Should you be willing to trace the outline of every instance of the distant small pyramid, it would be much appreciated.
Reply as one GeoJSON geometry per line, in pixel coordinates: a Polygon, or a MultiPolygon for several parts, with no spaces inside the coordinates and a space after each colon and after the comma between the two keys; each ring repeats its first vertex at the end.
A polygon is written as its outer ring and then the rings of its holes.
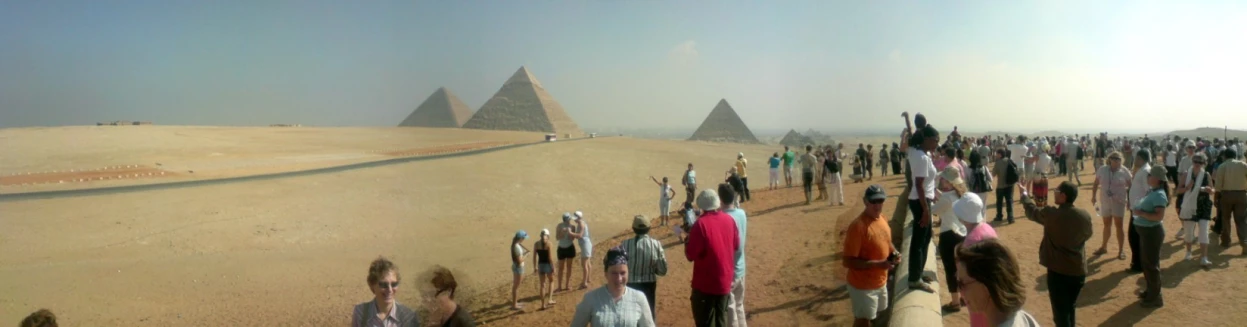
{"type": "Polygon", "coordinates": [[[464,124],[463,128],[502,130],[529,131],[582,136],[584,133],[565,111],[561,105],[548,93],[537,79],[524,67],[520,67],[486,103],[464,124]]]}
{"type": "Polygon", "coordinates": [[[468,106],[452,93],[441,86],[397,126],[402,127],[460,127],[471,117],[472,113],[468,106]]]}
{"type": "Polygon", "coordinates": [[[725,99],[721,99],[701,125],[688,140],[739,143],[760,143],[759,141],[749,129],[725,99]]]}
{"type": "Polygon", "coordinates": [[[791,130],[781,139],[780,144],[782,145],[794,147],[801,147],[807,145],[813,145],[815,142],[810,137],[803,135],[799,133],[794,130],[791,130]]]}

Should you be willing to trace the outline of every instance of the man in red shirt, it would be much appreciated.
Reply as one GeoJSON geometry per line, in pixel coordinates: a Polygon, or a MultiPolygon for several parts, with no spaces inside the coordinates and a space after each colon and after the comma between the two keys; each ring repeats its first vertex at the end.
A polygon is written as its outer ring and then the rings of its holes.
{"type": "Polygon", "coordinates": [[[867,188],[864,199],[865,210],[846,230],[842,255],[843,265],[848,269],[846,278],[854,316],[854,327],[869,327],[871,320],[878,318],[878,312],[888,309],[888,291],[886,286],[888,271],[900,262],[900,256],[891,243],[891,232],[887,219],[883,218],[882,209],[887,196],[882,186],[875,184],[867,188]]]}
{"type": "MultiPolygon", "coordinates": [[[[705,189],[697,196],[696,203],[704,212],[697,220],[689,232],[689,237],[685,247],[686,258],[694,263],[691,303],[692,313],[696,326],[725,326],[729,297],[735,271],[735,252],[740,242],[736,223],[730,215],[721,211],[720,206],[723,201],[715,190],[705,189]]],[[[730,191],[731,187],[726,184],[720,184],[718,189],[730,191]]]]}

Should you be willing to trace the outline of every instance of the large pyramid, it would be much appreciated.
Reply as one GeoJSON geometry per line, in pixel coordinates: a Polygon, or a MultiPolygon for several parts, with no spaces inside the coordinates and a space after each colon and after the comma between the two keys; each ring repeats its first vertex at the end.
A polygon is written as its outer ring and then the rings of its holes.
{"type": "Polygon", "coordinates": [[[471,117],[472,113],[468,106],[462,102],[459,98],[441,86],[397,126],[402,127],[460,127],[471,117]]]}
{"type": "Polygon", "coordinates": [[[531,131],[582,136],[583,132],[573,120],[566,113],[561,105],[547,93],[540,83],[525,67],[521,68],[505,82],[499,91],[494,94],[462,127],[466,128],[500,130],[531,131]]]}
{"type": "Polygon", "coordinates": [[[693,140],[719,142],[746,143],[760,143],[725,99],[721,99],[701,125],[688,140],[693,140]]]}

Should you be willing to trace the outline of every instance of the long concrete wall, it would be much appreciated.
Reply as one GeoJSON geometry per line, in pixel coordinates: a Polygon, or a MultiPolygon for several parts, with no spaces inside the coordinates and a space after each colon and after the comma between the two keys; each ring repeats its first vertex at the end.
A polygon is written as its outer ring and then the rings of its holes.
{"type": "MultiPolygon", "coordinates": [[[[890,303],[887,315],[888,326],[895,327],[926,326],[942,326],[942,320],[941,303],[939,293],[943,288],[935,284],[936,293],[929,293],[919,290],[911,290],[908,286],[908,270],[910,265],[916,263],[910,262],[910,241],[913,231],[914,218],[908,209],[908,189],[900,194],[890,224],[892,228],[893,242],[902,255],[901,263],[897,266],[891,279],[890,292],[890,303]]],[[[936,256],[936,249],[934,243],[929,243],[927,261],[918,264],[924,265],[924,274],[935,278],[937,273],[936,256]]]]}

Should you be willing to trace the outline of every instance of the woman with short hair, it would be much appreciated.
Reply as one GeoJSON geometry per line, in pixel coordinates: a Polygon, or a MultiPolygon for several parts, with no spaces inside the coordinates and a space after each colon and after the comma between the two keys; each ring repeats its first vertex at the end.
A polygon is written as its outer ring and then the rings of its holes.
{"type": "Polygon", "coordinates": [[[476,327],[476,322],[468,310],[457,304],[455,300],[455,295],[458,285],[454,275],[447,268],[440,266],[433,267],[432,277],[430,281],[433,291],[430,305],[432,313],[439,317],[436,321],[443,327],[476,327]]]}
{"type": "Polygon", "coordinates": [[[1133,222],[1140,239],[1140,258],[1147,287],[1139,295],[1142,300],[1141,305],[1146,308],[1156,308],[1163,307],[1163,299],[1161,295],[1160,256],[1160,251],[1163,244],[1164,234],[1163,220],[1164,216],[1164,210],[1169,204],[1169,191],[1167,169],[1162,166],[1153,166],[1148,175],[1148,184],[1153,188],[1139,203],[1133,204],[1134,213],[1133,222]]]}
{"type": "Polygon", "coordinates": [[[628,280],[628,255],[622,247],[615,247],[607,252],[603,261],[606,281],[606,286],[587,292],[576,308],[571,325],[573,327],[584,327],[588,326],[599,327],[651,327],[655,326],[654,320],[647,299],[644,294],[640,291],[626,287],[628,280]]]}
{"type": "Polygon", "coordinates": [[[956,254],[957,278],[956,282],[963,293],[968,305],[973,312],[980,313],[986,318],[977,324],[972,320],[971,327],[990,326],[1039,326],[1038,320],[1022,309],[1026,301],[1026,288],[1022,283],[1020,271],[1016,257],[1007,247],[995,240],[988,240],[959,248],[956,254]]]}
{"type": "Polygon", "coordinates": [[[353,327],[393,326],[410,327],[415,327],[419,325],[419,319],[413,310],[398,303],[396,294],[400,278],[397,267],[390,261],[383,257],[379,257],[370,264],[366,281],[374,296],[373,300],[355,305],[351,322],[353,327]]]}
{"type": "MultiPolygon", "coordinates": [[[[964,180],[960,176],[960,172],[956,166],[948,166],[940,173],[937,188],[939,196],[932,212],[940,217],[941,224],[938,239],[938,250],[944,266],[946,282],[956,278],[956,269],[954,257],[956,247],[963,242],[966,234],[966,228],[956,216],[952,209],[954,203],[962,197],[967,192],[964,180]]],[[[951,298],[950,302],[942,307],[942,312],[957,312],[961,310],[962,299],[959,295],[957,285],[953,283],[946,283],[951,298]]]]}
{"type": "Polygon", "coordinates": [[[1212,203],[1212,197],[1216,190],[1211,185],[1211,178],[1206,168],[1208,161],[1207,156],[1203,153],[1196,153],[1192,159],[1192,167],[1190,173],[1186,174],[1186,179],[1183,184],[1184,188],[1174,193],[1186,194],[1182,197],[1183,205],[1179,217],[1182,222],[1186,249],[1185,260],[1192,260],[1192,246],[1198,241],[1201,253],[1200,264],[1205,267],[1209,267],[1211,263],[1207,255],[1207,246],[1209,242],[1209,223],[1211,219],[1212,203]]]}
{"type": "Polygon", "coordinates": [[[556,226],[557,250],[556,249],[557,262],[556,277],[558,286],[553,292],[570,291],[570,283],[574,261],[576,257],[576,250],[571,232],[573,227],[571,223],[572,215],[566,212],[562,216],[562,222],[556,226]]]}

